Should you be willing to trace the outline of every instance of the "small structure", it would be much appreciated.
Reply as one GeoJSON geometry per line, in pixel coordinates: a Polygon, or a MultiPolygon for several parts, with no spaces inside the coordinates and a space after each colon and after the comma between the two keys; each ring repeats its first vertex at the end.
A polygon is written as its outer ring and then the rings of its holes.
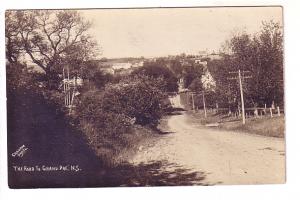
{"type": "Polygon", "coordinates": [[[77,89],[77,87],[82,85],[83,83],[83,79],[73,77],[73,79],[70,79],[70,76],[69,69],[68,67],[65,73],[65,68],[63,68],[63,81],[62,79],[63,84],[64,102],[64,103],[67,108],[69,108],[69,115],[72,111],[73,106],[74,107],[73,102],[74,104],[74,98],[80,94],[77,89]]]}
{"type": "Polygon", "coordinates": [[[195,61],[195,64],[199,64],[205,66],[206,68],[207,64],[207,61],[202,61],[199,59],[195,59],[194,63],[195,61]]]}
{"type": "Polygon", "coordinates": [[[114,70],[115,70],[130,69],[132,66],[132,64],[128,62],[126,63],[117,63],[113,64],[111,68],[114,70]]]}

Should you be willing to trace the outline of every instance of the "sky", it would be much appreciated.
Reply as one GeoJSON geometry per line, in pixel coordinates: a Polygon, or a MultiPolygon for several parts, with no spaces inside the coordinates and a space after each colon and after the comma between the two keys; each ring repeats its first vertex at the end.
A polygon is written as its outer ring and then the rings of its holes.
{"type": "Polygon", "coordinates": [[[179,8],[133,9],[100,9],[84,10],[80,11],[85,19],[89,20],[94,24],[90,30],[90,34],[96,39],[102,50],[102,57],[112,58],[121,57],[155,57],[160,56],[175,55],[183,53],[190,54],[197,54],[199,51],[218,52],[222,44],[236,32],[247,31],[245,32],[252,34],[257,32],[261,29],[262,21],[268,21],[272,20],[282,24],[282,7],[218,7],[213,8],[179,8]]]}

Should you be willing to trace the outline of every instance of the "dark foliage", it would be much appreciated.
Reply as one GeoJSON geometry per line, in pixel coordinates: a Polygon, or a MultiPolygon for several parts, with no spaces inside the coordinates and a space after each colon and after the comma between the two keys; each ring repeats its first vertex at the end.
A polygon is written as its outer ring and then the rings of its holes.
{"type": "Polygon", "coordinates": [[[142,125],[152,125],[156,126],[163,113],[163,101],[165,97],[163,92],[159,88],[163,83],[162,79],[149,78],[145,76],[141,76],[137,77],[124,80],[117,84],[107,86],[103,95],[103,109],[111,112],[123,114],[130,117],[130,118],[134,118],[136,123],[142,125]]]}
{"type": "Polygon", "coordinates": [[[263,22],[262,30],[254,36],[244,33],[233,37],[228,41],[227,48],[230,49],[230,55],[225,53],[221,60],[214,60],[209,62],[208,65],[209,70],[216,81],[216,92],[219,104],[226,107],[229,106],[237,107],[237,105],[240,100],[239,84],[237,80],[229,80],[227,79],[237,77],[237,74],[229,74],[229,72],[236,72],[241,69],[242,76],[250,76],[251,78],[242,80],[243,84],[245,103],[246,107],[252,107],[256,106],[263,107],[265,103],[268,107],[271,106],[272,102],[282,107],[284,106],[283,99],[284,94],[283,81],[283,41],[282,30],[278,23],[271,22],[267,23],[263,22]],[[250,72],[244,74],[244,71],[250,72]]]}
{"type": "Polygon", "coordinates": [[[67,183],[68,185],[74,176],[72,172],[61,173],[56,175],[50,172],[20,172],[14,171],[13,166],[48,166],[71,165],[69,164],[79,165],[82,170],[75,175],[83,178],[89,171],[97,169],[102,166],[101,162],[95,155],[88,146],[86,141],[82,134],[70,123],[70,119],[66,118],[64,108],[60,105],[61,97],[52,91],[42,90],[34,79],[38,74],[32,74],[18,64],[17,66],[13,65],[7,65],[7,75],[8,79],[7,90],[7,123],[8,151],[8,166],[9,186],[13,188],[38,186],[43,187],[44,184],[53,184],[51,185],[67,183]],[[23,145],[28,149],[23,157],[14,157],[10,155],[23,145]]]}
{"type": "Polygon", "coordinates": [[[195,79],[200,79],[201,77],[204,73],[204,69],[202,65],[196,64],[191,64],[187,66],[185,66],[183,74],[184,82],[184,87],[187,88],[188,88],[195,79]]]}
{"type": "Polygon", "coordinates": [[[146,62],[143,67],[141,67],[132,72],[133,77],[134,76],[137,75],[143,75],[148,76],[152,78],[163,78],[163,79],[166,83],[166,84],[160,87],[162,91],[169,92],[178,92],[178,89],[177,78],[173,72],[168,68],[166,67],[166,63],[157,61],[158,62],[146,62]]]}

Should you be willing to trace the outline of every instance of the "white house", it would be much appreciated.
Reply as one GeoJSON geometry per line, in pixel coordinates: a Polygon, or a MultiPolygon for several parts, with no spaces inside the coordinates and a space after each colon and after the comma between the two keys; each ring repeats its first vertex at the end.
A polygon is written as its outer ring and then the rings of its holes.
{"type": "Polygon", "coordinates": [[[128,62],[129,63],[116,63],[112,65],[112,69],[114,70],[127,69],[131,68],[132,66],[132,64],[128,62]]]}
{"type": "Polygon", "coordinates": [[[195,64],[200,64],[204,66],[207,66],[207,61],[201,61],[200,59],[196,59],[195,62],[195,64]]]}

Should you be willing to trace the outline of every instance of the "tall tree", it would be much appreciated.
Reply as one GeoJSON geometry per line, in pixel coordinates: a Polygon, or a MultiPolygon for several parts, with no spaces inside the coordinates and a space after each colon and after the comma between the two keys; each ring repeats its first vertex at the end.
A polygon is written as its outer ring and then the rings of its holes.
{"type": "Polygon", "coordinates": [[[268,22],[263,22],[261,31],[252,37],[248,34],[233,37],[231,40],[231,49],[238,69],[251,71],[252,79],[248,80],[249,81],[244,80],[244,86],[246,98],[246,104],[250,105],[257,104],[261,105],[266,104],[270,105],[274,101],[279,104],[283,104],[283,47],[282,42],[283,42],[281,26],[277,23],[272,21],[268,22]]]}
{"type": "Polygon", "coordinates": [[[204,66],[200,64],[190,63],[189,65],[184,67],[183,71],[184,87],[187,88],[188,88],[193,81],[193,80],[197,78],[201,78],[204,73],[204,66]]]}
{"type": "Polygon", "coordinates": [[[253,59],[254,63],[252,67],[254,74],[254,82],[252,92],[254,95],[256,94],[260,95],[255,97],[255,100],[261,103],[266,103],[270,105],[273,101],[283,106],[283,39],[282,28],[279,24],[272,21],[270,22],[264,22],[263,27],[259,35],[254,38],[253,45],[254,52],[253,59]]]}
{"type": "Polygon", "coordinates": [[[6,12],[5,15],[5,30],[6,50],[6,59],[7,59],[9,63],[15,63],[17,62],[21,52],[20,51],[21,45],[19,35],[19,28],[16,21],[16,18],[15,18],[13,13],[11,12],[6,12]]]}
{"type": "MultiPolygon", "coordinates": [[[[245,33],[235,35],[227,41],[225,46],[229,55],[224,53],[223,60],[210,62],[209,63],[208,67],[214,78],[216,80],[217,88],[216,92],[225,98],[228,103],[233,102],[239,102],[240,98],[237,81],[226,79],[234,75],[227,72],[232,71],[238,72],[236,70],[246,71],[250,71],[251,79],[242,79],[246,106],[252,107],[257,105],[262,107],[265,103],[269,106],[274,102],[283,106],[283,41],[282,28],[279,23],[271,22],[263,22],[261,31],[254,35],[252,35],[245,33]]],[[[223,103],[227,103],[223,99],[223,103]]]]}
{"type": "Polygon", "coordinates": [[[162,77],[165,82],[165,84],[161,86],[161,89],[166,92],[178,92],[178,87],[177,78],[173,72],[167,67],[165,61],[161,59],[159,59],[155,62],[145,62],[144,66],[136,69],[132,73],[133,77],[135,75],[144,75],[153,78],[158,78],[162,77]]]}
{"type": "Polygon", "coordinates": [[[78,11],[61,11],[41,10],[37,11],[31,10],[25,11],[6,11],[6,21],[7,55],[9,62],[14,59],[15,51],[27,54],[33,62],[42,70],[43,70],[48,78],[54,78],[61,70],[62,66],[69,65],[75,68],[73,69],[77,71],[81,64],[97,53],[96,43],[88,33],[88,29],[91,27],[91,23],[83,19],[78,11]]]}

